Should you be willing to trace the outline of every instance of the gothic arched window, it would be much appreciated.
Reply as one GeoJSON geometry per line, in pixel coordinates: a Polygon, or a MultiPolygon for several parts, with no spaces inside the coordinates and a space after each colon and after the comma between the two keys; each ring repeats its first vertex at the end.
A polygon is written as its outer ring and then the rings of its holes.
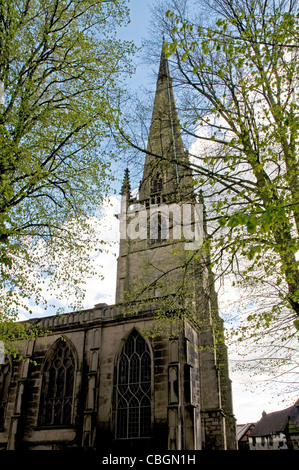
{"type": "Polygon", "coordinates": [[[135,330],[133,330],[123,347],[117,364],[116,379],[116,439],[129,439],[149,437],[151,433],[151,357],[149,348],[143,337],[135,330]]]}
{"type": "Polygon", "coordinates": [[[8,399],[8,395],[10,382],[11,378],[10,363],[8,359],[7,359],[5,363],[0,365],[0,429],[4,429],[5,416],[8,399]]]}
{"type": "Polygon", "coordinates": [[[152,192],[154,193],[158,193],[162,191],[163,183],[163,181],[161,176],[158,172],[158,174],[156,174],[152,182],[152,192]]]}
{"type": "Polygon", "coordinates": [[[75,359],[70,347],[66,340],[59,340],[56,344],[46,360],[44,368],[40,415],[40,424],[45,426],[58,425],[72,425],[73,404],[75,369],[75,359]]]}

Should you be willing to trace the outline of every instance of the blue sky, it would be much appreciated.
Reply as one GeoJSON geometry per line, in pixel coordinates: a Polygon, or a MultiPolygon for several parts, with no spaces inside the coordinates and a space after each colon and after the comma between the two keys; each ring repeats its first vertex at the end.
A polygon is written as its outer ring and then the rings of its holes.
{"type": "Polygon", "coordinates": [[[153,1],[145,0],[129,0],[130,15],[131,23],[126,27],[122,33],[122,37],[134,40],[137,46],[141,45],[143,39],[145,39],[148,32],[147,29],[149,25],[150,13],[150,6],[153,5],[153,1]]]}
{"type": "MultiPolygon", "coordinates": [[[[152,33],[150,30],[151,18],[151,9],[154,5],[156,1],[144,0],[129,0],[128,5],[130,12],[130,23],[126,26],[118,28],[117,32],[119,39],[132,41],[138,49],[133,58],[133,63],[135,68],[135,72],[130,78],[126,80],[126,91],[132,95],[136,93],[139,95],[145,92],[145,89],[154,93],[156,84],[155,72],[158,72],[159,63],[157,63],[156,71],[154,65],[151,67],[144,63],[144,48],[142,48],[152,33]]],[[[113,188],[118,192],[120,188],[126,164],[124,158],[113,166],[114,175],[117,181],[113,184],[113,188]]],[[[132,183],[138,186],[139,179],[132,183]]],[[[131,181],[133,176],[131,171],[131,181]]]]}
{"type": "MultiPolygon", "coordinates": [[[[121,38],[134,41],[134,42],[137,47],[141,47],[144,41],[149,37],[150,31],[149,32],[151,14],[150,7],[154,5],[154,1],[144,0],[130,0],[129,3],[131,23],[126,27],[121,29],[119,33],[121,38]]],[[[144,81],[148,82],[149,75],[147,70],[142,64],[138,66],[141,58],[137,54],[135,62],[137,66],[136,72],[132,78],[130,84],[132,88],[138,87],[144,83],[144,81]]]]}

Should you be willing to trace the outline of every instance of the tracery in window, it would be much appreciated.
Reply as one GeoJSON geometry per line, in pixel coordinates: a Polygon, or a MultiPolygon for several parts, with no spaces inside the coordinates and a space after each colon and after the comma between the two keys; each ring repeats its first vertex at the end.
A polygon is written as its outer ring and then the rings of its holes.
{"type": "Polygon", "coordinates": [[[44,369],[40,416],[40,424],[49,426],[54,425],[69,425],[72,423],[73,405],[74,378],[75,374],[75,358],[67,341],[61,340],[56,343],[52,352],[47,359],[44,369]]]}
{"type": "Polygon", "coordinates": [[[8,359],[8,357],[5,362],[5,363],[0,365],[0,429],[4,428],[6,408],[7,408],[8,396],[9,388],[11,377],[11,372],[10,363],[8,359]]]}
{"type": "Polygon", "coordinates": [[[151,357],[148,345],[141,335],[134,329],[122,349],[117,365],[116,384],[116,438],[121,439],[140,438],[149,437],[151,433],[151,357]]]}
{"type": "Polygon", "coordinates": [[[161,192],[163,187],[163,182],[162,177],[158,172],[154,177],[152,181],[152,193],[157,193],[161,192]]]}

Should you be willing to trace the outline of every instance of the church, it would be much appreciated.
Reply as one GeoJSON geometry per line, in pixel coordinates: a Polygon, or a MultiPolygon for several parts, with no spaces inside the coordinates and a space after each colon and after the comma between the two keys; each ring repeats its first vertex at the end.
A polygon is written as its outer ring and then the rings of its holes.
{"type": "Polygon", "coordinates": [[[121,234],[117,267],[115,305],[99,304],[87,310],[29,320],[48,332],[43,336],[29,340],[24,345],[22,361],[7,357],[0,371],[0,450],[62,450],[93,449],[117,454],[134,452],[141,449],[146,452],[205,450],[237,450],[236,423],[233,412],[231,382],[229,376],[227,353],[223,337],[223,324],[219,315],[212,271],[209,266],[209,254],[202,241],[207,237],[203,196],[195,194],[188,155],[183,146],[167,59],[162,51],[143,173],[137,198],[131,195],[129,173],[126,169],[121,192],[121,210],[118,216],[121,234]]]}

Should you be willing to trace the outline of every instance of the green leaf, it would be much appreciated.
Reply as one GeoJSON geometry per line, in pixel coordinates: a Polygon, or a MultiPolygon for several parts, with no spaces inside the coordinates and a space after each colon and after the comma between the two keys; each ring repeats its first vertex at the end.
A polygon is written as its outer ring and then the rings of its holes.
{"type": "Polygon", "coordinates": [[[222,227],[224,227],[226,225],[227,221],[225,217],[221,217],[218,221],[219,225],[222,227]]]}
{"type": "Polygon", "coordinates": [[[251,234],[255,233],[256,231],[257,223],[257,219],[255,217],[251,217],[247,222],[247,231],[251,234]]]}

